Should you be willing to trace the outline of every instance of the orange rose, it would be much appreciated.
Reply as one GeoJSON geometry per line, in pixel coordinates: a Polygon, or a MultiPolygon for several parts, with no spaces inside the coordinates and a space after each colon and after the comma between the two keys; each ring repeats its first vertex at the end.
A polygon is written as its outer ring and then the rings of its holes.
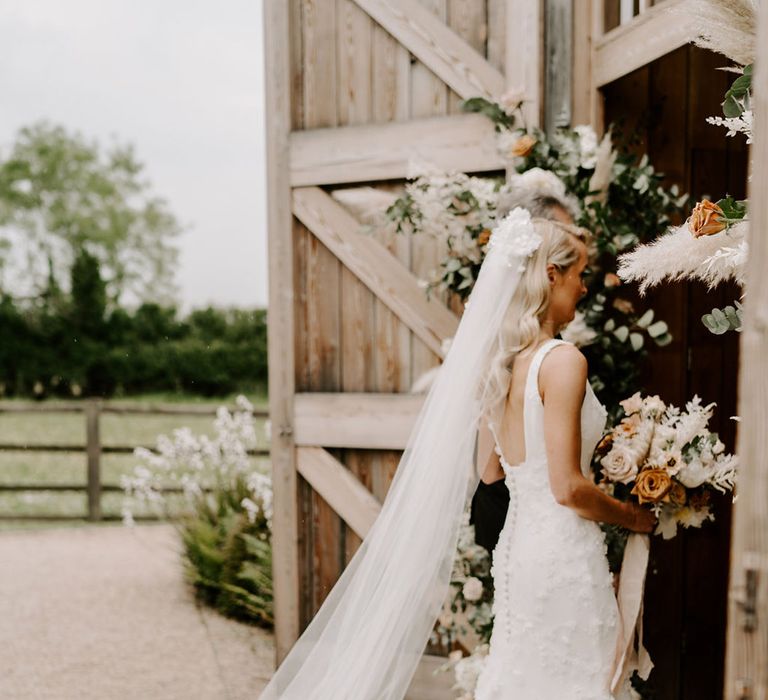
{"type": "Polygon", "coordinates": [[[621,284],[621,279],[614,273],[610,272],[605,275],[604,282],[604,287],[610,288],[618,286],[621,284]]]}
{"type": "Polygon", "coordinates": [[[488,229],[483,229],[479,235],[477,241],[479,245],[485,245],[489,240],[491,233],[488,229]]]}
{"type": "Polygon", "coordinates": [[[677,506],[684,506],[687,499],[687,492],[684,486],[680,482],[674,481],[669,492],[670,501],[677,506]]]}
{"type": "Polygon", "coordinates": [[[625,314],[630,314],[634,312],[634,307],[631,301],[619,298],[616,298],[613,303],[614,308],[625,314]]]}
{"type": "Polygon", "coordinates": [[[726,224],[724,220],[724,212],[718,205],[705,198],[695,206],[688,220],[688,227],[693,236],[697,237],[716,234],[726,228],[726,224]]]}
{"type": "Polygon", "coordinates": [[[512,155],[522,157],[528,156],[533,149],[537,142],[537,140],[532,136],[528,134],[523,134],[513,145],[511,151],[512,155]]]}
{"type": "Polygon", "coordinates": [[[635,485],[630,493],[637,496],[640,503],[655,503],[662,500],[669,501],[668,494],[672,487],[673,483],[671,478],[664,469],[656,467],[650,467],[640,472],[637,477],[635,485]]]}

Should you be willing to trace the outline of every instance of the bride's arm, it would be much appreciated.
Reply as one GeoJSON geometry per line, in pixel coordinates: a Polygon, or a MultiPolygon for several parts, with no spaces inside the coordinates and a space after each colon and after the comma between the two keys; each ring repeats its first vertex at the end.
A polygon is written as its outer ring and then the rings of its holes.
{"type": "Polygon", "coordinates": [[[585,394],[587,377],[587,361],[583,354],[573,345],[561,345],[551,350],[545,357],[540,369],[539,383],[544,405],[544,436],[549,467],[550,487],[557,502],[574,510],[582,517],[601,522],[616,524],[642,532],[650,532],[655,521],[650,512],[633,503],[621,502],[605,493],[581,473],[580,464],[581,442],[581,409],[585,394]]]}

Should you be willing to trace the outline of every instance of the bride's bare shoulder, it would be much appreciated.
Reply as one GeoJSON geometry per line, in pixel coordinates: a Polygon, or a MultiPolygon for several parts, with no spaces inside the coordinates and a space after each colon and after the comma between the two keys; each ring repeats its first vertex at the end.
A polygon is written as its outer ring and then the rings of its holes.
{"type": "Polygon", "coordinates": [[[584,355],[576,346],[569,343],[565,343],[556,346],[549,351],[542,361],[539,376],[539,388],[542,395],[546,395],[548,388],[557,388],[558,393],[574,391],[578,394],[584,391],[588,373],[587,359],[584,355]]]}

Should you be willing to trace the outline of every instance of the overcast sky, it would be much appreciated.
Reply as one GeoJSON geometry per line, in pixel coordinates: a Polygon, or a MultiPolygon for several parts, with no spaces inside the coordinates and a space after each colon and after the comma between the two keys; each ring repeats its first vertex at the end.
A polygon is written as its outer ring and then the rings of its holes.
{"type": "Polygon", "coordinates": [[[267,304],[265,220],[261,0],[1,0],[0,5],[0,150],[6,154],[18,128],[44,118],[107,144],[112,137],[134,144],[155,192],[168,200],[172,211],[187,229],[178,242],[181,254],[177,279],[184,307],[208,304],[250,306],[267,304]]]}

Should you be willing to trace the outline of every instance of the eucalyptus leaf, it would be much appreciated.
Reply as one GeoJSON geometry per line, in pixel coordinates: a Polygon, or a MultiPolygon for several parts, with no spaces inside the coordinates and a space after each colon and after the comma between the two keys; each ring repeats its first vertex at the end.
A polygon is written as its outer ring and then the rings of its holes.
{"type": "Polygon", "coordinates": [[[607,332],[613,331],[616,327],[616,323],[614,319],[608,319],[604,325],[604,330],[607,332]]]}
{"type": "Polygon", "coordinates": [[[637,320],[637,325],[642,328],[646,328],[652,321],[654,317],[654,309],[649,309],[637,320]]]}
{"type": "Polygon", "coordinates": [[[629,337],[632,348],[636,351],[641,350],[644,344],[644,338],[642,334],[636,332],[632,332],[629,337]]]}
{"type": "Polygon", "coordinates": [[[660,320],[648,326],[647,331],[649,335],[653,338],[659,337],[660,336],[667,332],[668,328],[667,324],[662,320],[660,320]]]}
{"type": "Polygon", "coordinates": [[[622,326],[617,328],[613,333],[616,338],[622,343],[626,341],[629,335],[629,330],[627,326],[622,326]]]}

